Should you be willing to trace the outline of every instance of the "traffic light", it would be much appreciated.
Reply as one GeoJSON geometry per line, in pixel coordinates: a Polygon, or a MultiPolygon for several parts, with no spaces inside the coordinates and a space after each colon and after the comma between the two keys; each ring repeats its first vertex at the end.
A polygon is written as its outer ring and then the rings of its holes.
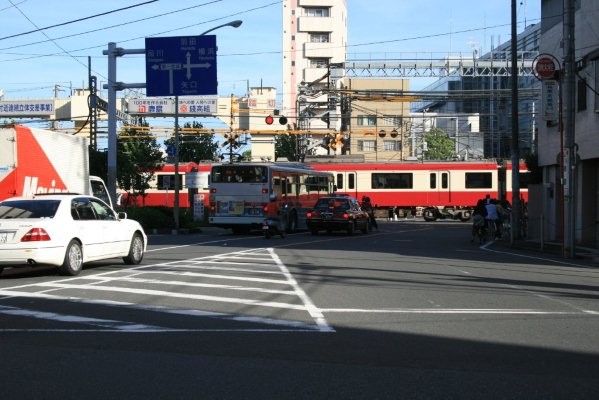
{"type": "MultiPolygon", "coordinates": [[[[279,124],[284,125],[286,125],[288,121],[287,117],[283,116],[279,116],[280,113],[279,109],[275,109],[274,111],[273,109],[273,115],[278,116],[280,117],[278,119],[279,124]]],[[[272,115],[268,115],[265,119],[265,123],[268,125],[272,125],[274,122],[274,118],[272,115]]]]}

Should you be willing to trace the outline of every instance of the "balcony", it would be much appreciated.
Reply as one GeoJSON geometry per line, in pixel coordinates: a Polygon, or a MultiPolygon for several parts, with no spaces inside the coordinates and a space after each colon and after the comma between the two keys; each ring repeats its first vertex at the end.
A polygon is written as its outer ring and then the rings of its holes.
{"type": "Polygon", "coordinates": [[[303,7],[333,7],[337,5],[337,0],[299,0],[298,2],[298,6],[303,7]]]}
{"type": "Polygon", "coordinates": [[[317,43],[304,43],[304,58],[327,58],[331,57],[331,43],[323,43],[319,42],[317,43]]]}
{"type": "Polygon", "coordinates": [[[333,18],[327,17],[309,17],[303,16],[298,18],[298,32],[330,32],[334,31],[334,23],[333,18]]]}
{"type": "Polygon", "coordinates": [[[328,69],[326,68],[305,68],[304,70],[304,74],[303,81],[308,82],[312,82],[322,78],[326,73],[327,75],[328,69]]]}

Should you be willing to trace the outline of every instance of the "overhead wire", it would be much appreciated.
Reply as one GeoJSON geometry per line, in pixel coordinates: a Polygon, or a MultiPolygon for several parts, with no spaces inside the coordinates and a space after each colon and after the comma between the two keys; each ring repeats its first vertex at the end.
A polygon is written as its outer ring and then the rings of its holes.
{"type": "MultiPolygon", "coordinates": [[[[159,0],[150,0],[145,2],[105,12],[86,17],[81,18],[40,28],[35,25],[37,29],[29,31],[11,35],[3,37],[0,37],[0,41],[11,38],[18,37],[45,30],[53,28],[67,25],[106,15],[125,10],[131,9],[139,6],[144,5],[151,3],[157,2],[159,0]]],[[[23,15],[22,11],[10,0],[8,1],[23,15]]],[[[25,17],[30,21],[29,18],[25,17]]]]}

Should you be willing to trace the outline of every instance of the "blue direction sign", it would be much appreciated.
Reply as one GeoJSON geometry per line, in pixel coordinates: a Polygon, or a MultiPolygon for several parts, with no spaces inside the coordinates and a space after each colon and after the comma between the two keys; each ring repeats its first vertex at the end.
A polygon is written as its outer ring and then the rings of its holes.
{"type": "Polygon", "coordinates": [[[216,35],[202,35],[200,36],[189,36],[150,38],[145,38],[146,64],[146,90],[148,96],[178,96],[211,95],[217,94],[216,35]]]}

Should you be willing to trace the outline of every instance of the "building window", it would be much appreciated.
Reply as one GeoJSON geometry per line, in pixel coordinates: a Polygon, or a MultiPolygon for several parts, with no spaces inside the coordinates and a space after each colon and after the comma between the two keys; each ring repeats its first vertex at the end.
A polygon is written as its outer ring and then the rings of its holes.
{"type": "Polygon", "coordinates": [[[361,151],[375,151],[376,147],[376,145],[375,140],[358,140],[358,150],[361,151]]]}
{"type": "Polygon", "coordinates": [[[587,109],[587,84],[586,79],[579,79],[577,82],[577,111],[583,111],[587,109]]]}
{"type": "Polygon", "coordinates": [[[313,43],[326,43],[330,42],[330,34],[327,32],[317,32],[313,33],[310,33],[310,42],[313,43]]]}
{"type": "Polygon", "coordinates": [[[310,67],[313,68],[327,68],[329,63],[329,59],[327,58],[311,58],[310,61],[310,67]]]}
{"type": "Polygon", "coordinates": [[[306,16],[313,17],[328,17],[330,16],[330,12],[329,8],[324,7],[306,7],[304,10],[306,16]]]}
{"type": "Polygon", "coordinates": [[[356,121],[358,126],[376,126],[377,123],[376,116],[370,115],[360,115],[356,117],[356,121]]]}
{"type": "Polygon", "coordinates": [[[396,152],[401,150],[401,142],[399,141],[398,141],[387,140],[383,141],[383,150],[385,151],[396,152]]]}
{"type": "Polygon", "coordinates": [[[383,121],[380,125],[397,127],[401,127],[402,125],[402,116],[400,115],[382,115],[383,121]]]}

